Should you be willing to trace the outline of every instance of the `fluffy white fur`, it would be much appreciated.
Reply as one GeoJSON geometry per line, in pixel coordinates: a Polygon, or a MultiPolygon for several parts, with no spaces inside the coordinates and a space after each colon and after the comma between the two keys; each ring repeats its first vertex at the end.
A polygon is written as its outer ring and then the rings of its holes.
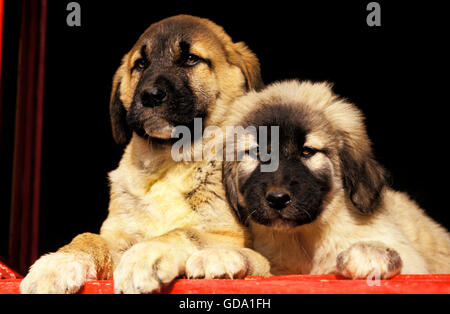
{"type": "MultiPolygon", "coordinates": [[[[253,236],[254,248],[270,260],[272,274],[324,274],[337,273],[350,278],[365,278],[375,271],[383,278],[388,278],[398,273],[411,274],[442,273],[450,273],[450,237],[447,231],[425,214],[423,210],[404,193],[396,192],[386,186],[381,190],[379,206],[374,212],[364,214],[356,209],[343,182],[343,175],[347,171],[340,158],[344,149],[359,163],[372,158],[371,143],[367,135],[362,112],[354,105],[340,98],[333,93],[330,84],[292,81],[273,84],[260,92],[252,92],[235,102],[228,124],[237,124],[250,115],[255,109],[262,110],[271,106],[282,104],[298,109],[310,123],[311,129],[306,138],[306,145],[318,149],[327,149],[327,155],[319,153],[310,159],[301,161],[313,172],[325,169],[330,170],[332,187],[324,200],[324,209],[317,219],[312,223],[294,228],[269,227],[257,224],[250,219],[250,228],[253,236]]],[[[239,175],[240,168],[249,169],[248,165],[244,163],[235,165],[236,169],[232,171],[234,176],[239,175]]],[[[360,175],[377,175],[378,168],[375,167],[360,175]]],[[[242,195],[238,195],[241,205],[246,206],[242,195]]]]}

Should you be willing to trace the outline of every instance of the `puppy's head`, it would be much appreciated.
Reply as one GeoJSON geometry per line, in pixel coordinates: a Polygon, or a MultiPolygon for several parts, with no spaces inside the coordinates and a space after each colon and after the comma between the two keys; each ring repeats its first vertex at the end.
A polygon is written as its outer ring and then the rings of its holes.
{"type": "Polygon", "coordinates": [[[133,132],[140,136],[165,141],[171,138],[173,127],[180,125],[192,127],[194,118],[205,118],[213,112],[219,99],[228,103],[248,90],[256,89],[262,86],[258,58],[242,43],[234,43],[221,27],[208,20],[185,15],[181,15],[166,19],[152,25],[139,39],[129,53],[124,56],[122,64],[115,74],[110,107],[113,135],[118,144],[127,144],[133,132]]]}
{"type": "MultiPolygon", "coordinates": [[[[258,93],[250,93],[235,102],[232,108],[247,108],[232,123],[236,125],[251,126],[279,126],[278,148],[270,147],[269,150],[278,149],[279,168],[272,172],[264,172],[260,170],[264,163],[259,159],[248,156],[241,161],[224,162],[224,181],[230,202],[244,222],[252,221],[259,224],[284,228],[290,228],[314,222],[326,210],[334,210],[329,205],[334,196],[344,194],[356,210],[362,213],[371,213],[376,209],[385,180],[385,171],[373,158],[370,141],[367,136],[361,112],[354,106],[340,99],[333,94],[329,85],[325,84],[300,83],[294,81],[275,84],[258,93]]],[[[253,140],[261,147],[261,140],[259,136],[253,140]]]]}

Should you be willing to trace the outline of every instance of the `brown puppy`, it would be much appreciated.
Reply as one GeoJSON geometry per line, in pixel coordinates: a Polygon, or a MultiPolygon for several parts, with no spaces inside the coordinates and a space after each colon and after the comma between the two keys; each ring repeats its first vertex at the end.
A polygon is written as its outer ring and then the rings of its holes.
{"type": "MultiPolygon", "coordinates": [[[[386,185],[386,172],[373,157],[371,143],[367,135],[363,115],[355,106],[336,96],[328,84],[290,81],[271,85],[259,93],[252,92],[236,101],[230,109],[228,125],[253,126],[279,126],[279,140],[272,143],[271,152],[278,151],[278,168],[272,172],[261,172],[264,163],[258,158],[250,158],[249,152],[241,162],[224,162],[224,176],[228,197],[243,221],[249,223],[254,239],[254,249],[270,259],[272,274],[321,274],[336,273],[355,279],[370,278],[389,278],[396,274],[450,273],[450,234],[430,218],[406,194],[394,191],[386,185]]],[[[258,137],[246,141],[265,152],[258,137]]]]}
{"type": "Polygon", "coordinates": [[[182,15],[163,20],[147,29],[129,53],[125,55],[114,78],[110,109],[114,137],[119,144],[128,144],[118,169],[110,173],[111,195],[108,218],[102,226],[100,234],[82,234],[57,252],[41,257],[33,266],[20,286],[23,293],[75,293],[89,279],[105,279],[114,275],[116,293],[149,293],[156,292],[182,274],[197,278],[241,277],[247,275],[264,275],[268,273],[268,264],[262,256],[248,249],[248,236],[245,229],[239,224],[226,200],[221,178],[221,163],[207,160],[196,162],[175,162],[171,157],[172,131],[175,126],[183,125],[192,128],[195,118],[203,118],[204,126],[221,124],[230,102],[247,91],[262,86],[257,57],[242,43],[234,43],[222,28],[208,20],[190,16],[182,15]]]}

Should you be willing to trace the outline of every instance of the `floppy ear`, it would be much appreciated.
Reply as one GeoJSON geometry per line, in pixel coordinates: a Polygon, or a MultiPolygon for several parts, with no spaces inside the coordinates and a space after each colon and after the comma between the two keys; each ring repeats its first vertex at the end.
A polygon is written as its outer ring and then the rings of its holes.
{"type": "Polygon", "coordinates": [[[226,194],[228,201],[239,220],[242,222],[241,208],[239,204],[238,193],[238,189],[236,179],[236,175],[233,168],[237,165],[233,162],[223,162],[222,180],[226,190],[226,194]]]}
{"type": "Polygon", "coordinates": [[[122,146],[126,145],[130,140],[132,136],[132,130],[128,127],[126,119],[127,115],[127,112],[120,97],[121,78],[120,73],[122,71],[120,67],[114,78],[113,89],[111,94],[110,105],[110,116],[112,127],[112,132],[114,139],[116,143],[122,146]]]}
{"type": "Polygon", "coordinates": [[[348,192],[350,200],[361,213],[369,214],[374,212],[379,204],[382,190],[386,184],[388,175],[386,171],[373,157],[371,152],[358,156],[349,145],[344,144],[344,148],[340,154],[340,158],[342,167],[342,173],[344,189],[348,192]]]}
{"type": "Polygon", "coordinates": [[[248,91],[253,90],[258,91],[264,87],[263,79],[262,81],[259,61],[256,55],[242,42],[241,42],[231,44],[231,49],[226,49],[228,50],[229,58],[230,63],[240,68],[245,77],[248,91]]]}

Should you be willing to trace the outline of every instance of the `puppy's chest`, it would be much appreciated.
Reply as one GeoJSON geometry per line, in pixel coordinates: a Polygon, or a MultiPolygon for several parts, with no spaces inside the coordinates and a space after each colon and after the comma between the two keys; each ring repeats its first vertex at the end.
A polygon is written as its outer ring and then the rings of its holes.
{"type": "Polygon", "coordinates": [[[185,227],[200,228],[230,220],[226,205],[224,188],[221,182],[221,169],[220,164],[198,162],[200,163],[180,163],[172,166],[165,171],[147,171],[141,168],[130,169],[123,167],[110,174],[112,185],[112,193],[113,201],[110,210],[113,216],[118,216],[121,225],[125,228],[127,233],[139,233],[141,238],[150,238],[164,234],[172,230],[185,227]]]}
{"type": "Polygon", "coordinates": [[[254,235],[254,249],[259,252],[269,260],[271,265],[271,273],[275,275],[302,274],[310,274],[312,267],[312,256],[307,251],[301,242],[292,235],[287,235],[279,236],[266,233],[266,234],[254,235]]]}
{"type": "Polygon", "coordinates": [[[302,274],[330,274],[335,272],[337,254],[340,252],[339,245],[331,241],[326,241],[320,242],[315,245],[311,245],[315,240],[303,237],[293,233],[272,233],[267,231],[262,234],[260,230],[253,233],[254,241],[254,249],[259,252],[269,260],[271,264],[271,272],[275,275],[302,274]]]}
{"type": "Polygon", "coordinates": [[[225,199],[225,191],[222,184],[221,175],[221,168],[217,162],[213,161],[204,163],[200,166],[195,167],[189,189],[183,194],[186,201],[191,207],[194,210],[201,210],[204,204],[209,203],[215,199],[225,199]]]}
{"type": "Polygon", "coordinates": [[[215,163],[208,163],[180,164],[170,170],[150,186],[145,194],[141,198],[141,206],[153,213],[157,212],[164,216],[169,212],[172,219],[177,216],[184,217],[195,215],[203,204],[211,200],[211,193],[215,191],[220,180],[218,176],[219,168],[215,163]]]}

